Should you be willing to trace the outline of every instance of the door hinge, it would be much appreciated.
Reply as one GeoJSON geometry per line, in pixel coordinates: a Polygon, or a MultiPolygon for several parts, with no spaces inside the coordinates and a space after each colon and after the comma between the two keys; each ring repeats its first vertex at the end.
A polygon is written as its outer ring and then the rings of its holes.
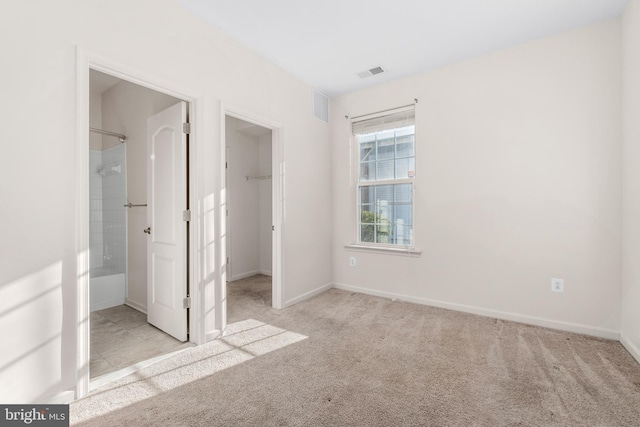
{"type": "Polygon", "coordinates": [[[183,308],[186,309],[191,308],[191,301],[190,297],[187,297],[183,299],[183,308]]]}
{"type": "Polygon", "coordinates": [[[191,128],[190,123],[183,123],[183,133],[188,134],[190,134],[191,130],[191,128]]]}
{"type": "Polygon", "coordinates": [[[229,257],[226,258],[226,263],[229,264],[229,257]]]}
{"type": "Polygon", "coordinates": [[[191,212],[190,210],[187,210],[183,211],[183,221],[191,221],[191,212]]]}

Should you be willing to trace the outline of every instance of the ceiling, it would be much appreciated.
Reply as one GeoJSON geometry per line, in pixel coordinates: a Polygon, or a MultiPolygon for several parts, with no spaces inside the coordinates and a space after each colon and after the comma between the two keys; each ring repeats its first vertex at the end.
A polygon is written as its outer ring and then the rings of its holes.
{"type": "Polygon", "coordinates": [[[90,71],[90,93],[101,94],[122,80],[118,78],[92,69],[90,71]]]}
{"type": "Polygon", "coordinates": [[[243,120],[236,118],[232,116],[226,116],[226,121],[227,125],[234,129],[238,132],[250,136],[255,137],[259,137],[271,134],[271,130],[255,124],[247,122],[243,120]]]}
{"type": "Polygon", "coordinates": [[[298,0],[176,0],[185,8],[330,97],[392,80],[517,45],[529,41],[620,16],[629,0],[353,0],[326,0],[320,1],[298,0]],[[387,72],[362,79],[356,74],[381,65],[387,72]]]}

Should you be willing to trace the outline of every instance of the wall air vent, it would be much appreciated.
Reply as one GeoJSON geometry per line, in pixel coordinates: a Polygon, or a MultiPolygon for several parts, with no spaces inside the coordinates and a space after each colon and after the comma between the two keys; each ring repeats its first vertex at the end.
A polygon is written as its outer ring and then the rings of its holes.
{"type": "Polygon", "coordinates": [[[383,73],[387,71],[380,66],[378,66],[362,72],[357,73],[357,74],[360,78],[364,78],[383,73]]]}
{"type": "Polygon", "coordinates": [[[316,90],[313,90],[313,114],[316,118],[328,123],[328,103],[329,105],[328,97],[316,90]]]}

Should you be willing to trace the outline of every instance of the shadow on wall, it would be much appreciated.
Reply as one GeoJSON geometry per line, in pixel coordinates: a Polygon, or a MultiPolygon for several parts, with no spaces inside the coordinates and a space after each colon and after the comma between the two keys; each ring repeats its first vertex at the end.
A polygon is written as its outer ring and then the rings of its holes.
{"type": "Polygon", "coordinates": [[[17,403],[34,402],[58,387],[61,381],[63,305],[62,290],[62,262],[58,261],[38,271],[0,286],[0,335],[2,336],[0,350],[0,401],[6,403],[17,403]]]}

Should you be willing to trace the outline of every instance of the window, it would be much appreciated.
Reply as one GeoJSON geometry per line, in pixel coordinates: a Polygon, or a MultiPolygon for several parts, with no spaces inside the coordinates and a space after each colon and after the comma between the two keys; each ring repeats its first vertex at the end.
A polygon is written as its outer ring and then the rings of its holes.
{"type": "Polygon", "coordinates": [[[413,180],[415,176],[415,117],[414,106],[381,114],[355,118],[352,125],[356,142],[358,170],[357,181],[357,243],[370,245],[380,245],[413,246],[413,180]]]}

